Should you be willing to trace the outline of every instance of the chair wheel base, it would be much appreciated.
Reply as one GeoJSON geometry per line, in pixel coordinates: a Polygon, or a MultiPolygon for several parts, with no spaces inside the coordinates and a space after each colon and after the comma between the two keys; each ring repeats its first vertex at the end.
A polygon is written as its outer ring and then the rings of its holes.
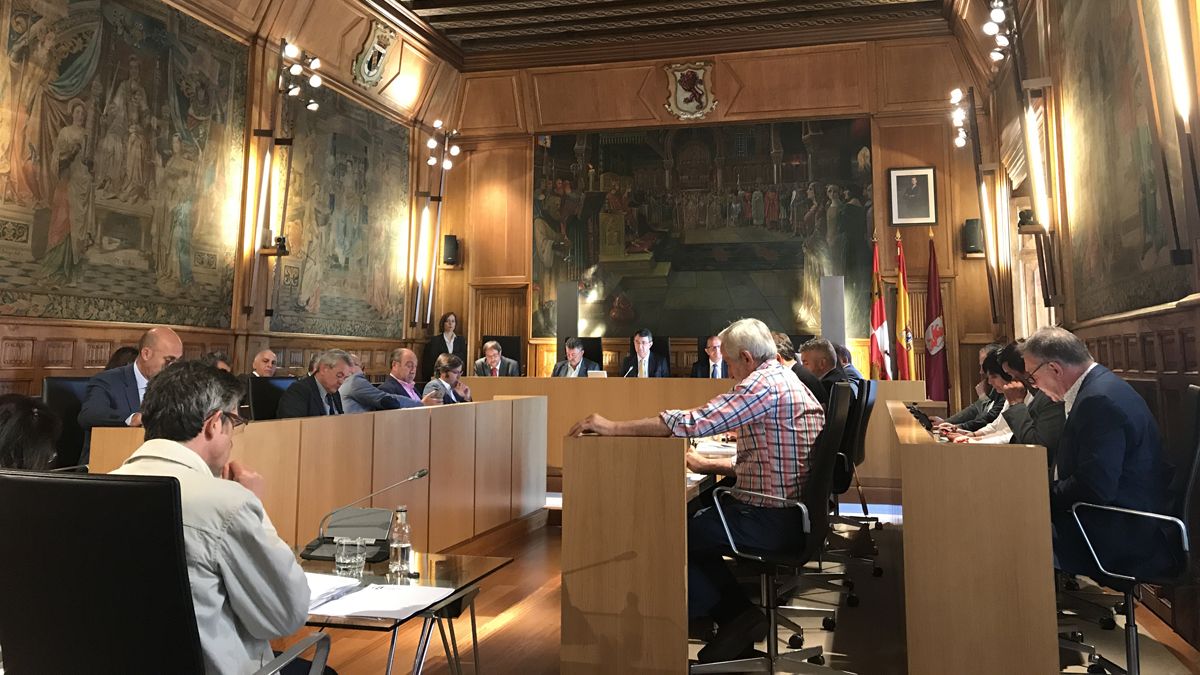
{"type": "Polygon", "coordinates": [[[788,646],[792,649],[799,649],[803,648],[805,639],[803,633],[794,633],[788,640],[788,646]]]}
{"type": "Polygon", "coordinates": [[[872,571],[872,575],[877,578],[882,577],[884,573],[883,569],[881,567],[875,566],[872,571]]]}
{"type": "Polygon", "coordinates": [[[823,655],[817,655],[807,659],[810,664],[821,666],[825,665],[825,659],[823,655]]]}
{"type": "Polygon", "coordinates": [[[1100,619],[1099,624],[1100,628],[1104,630],[1114,630],[1117,625],[1115,619],[1111,617],[1104,617],[1100,619]]]}
{"type": "Polygon", "coordinates": [[[883,523],[878,521],[874,524],[874,529],[878,530],[882,530],[883,528],[883,523]]]}
{"type": "Polygon", "coordinates": [[[858,596],[853,594],[849,594],[846,599],[847,605],[850,607],[856,607],[860,605],[860,600],[858,596]]]}
{"type": "Polygon", "coordinates": [[[831,616],[827,616],[822,619],[822,626],[823,630],[830,631],[834,631],[836,628],[836,620],[831,616]]]}
{"type": "Polygon", "coordinates": [[[1115,604],[1113,607],[1114,612],[1118,614],[1126,614],[1126,603],[1122,601],[1115,604]]]}

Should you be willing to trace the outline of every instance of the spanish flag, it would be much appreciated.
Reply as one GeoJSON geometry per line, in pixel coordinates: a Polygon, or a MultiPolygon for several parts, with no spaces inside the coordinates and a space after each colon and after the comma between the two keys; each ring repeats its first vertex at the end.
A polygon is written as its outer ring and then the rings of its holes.
{"type": "Polygon", "coordinates": [[[883,285],[880,268],[878,245],[873,239],[873,255],[872,304],[870,321],[871,329],[869,348],[870,378],[876,380],[891,380],[891,357],[889,345],[889,330],[886,318],[886,311],[882,293],[883,285]]]}
{"type": "Polygon", "coordinates": [[[897,380],[910,380],[915,378],[915,361],[913,351],[912,326],[912,319],[909,301],[906,266],[902,243],[898,232],[896,241],[897,249],[897,288],[896,311],[896,333],[897,343],[895,347],[897,366],[897,380]]]}

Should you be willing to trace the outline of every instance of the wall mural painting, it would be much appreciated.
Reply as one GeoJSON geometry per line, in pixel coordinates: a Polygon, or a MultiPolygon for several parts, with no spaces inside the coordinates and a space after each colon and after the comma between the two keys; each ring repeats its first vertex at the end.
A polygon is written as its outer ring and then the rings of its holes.
{"type": "MultiPolygon", "coordinates": [[[[1191,266],[1171,266],[1169,255],[1174,243],[1163,186],[1161,144],[1166,144],[1171,175],[1165,179],[1181,187],[1177,138],[1170,120],[1156,143],[1154,99],[1146,46],[1156,69],[1165,62],[1156,22],[1157,2],[1145,2],[1149,43],[1145,45],[1139,27],[1137,0],[1110,1],[1064,0],[1050,4],[1057,41],[1060,80],[1062,141],[1066,176],[1066,203],[1071,244],[1069,266],[1074,286],[1076,319],[1085,320],[1172,301],[1185,296],[1190,290],[1191,266]]],[[[1169,88],[1163,85],[1165,72],[1154,76],[1159,106],[1172,111],[1169,88]]]]}
{"type": "Polygon", "coordinates": [[[293,254],[284,259],[281,289],[270,324],[273,331],[371,337],[401,338],[404,324],[404,284],[409,216],[409,130],[325,88],[316,90],[317,111],[299,110],[295,113],[295,134],[285,232],[293,254]]]}
{"type": "Polygon", "coordinates": [[[740,317],[759,317],[775,330],[809,334],[820,333],[819,278],[828,275],[845,275],[847,334],[864,338],[868,333],[873,206],[869,125],[867,119],[698,127],[680,129],[539,136],[534,169],[534,338],[576,334],[574,326],[562,332],[556,325],[557,288],[561,282],[579,281],[580,336],[623,336],[644,325],[662,336],[706,335],[740,317]]]}
{"type": "Polygon", "coordinates": [[[0,34],[6,41],[0,64],[0,314],[68,319],[115,320],[220,327],[230,326],[234,250],[238,234],[244,153],[246,48],[164,5],[136,1],[7,0],[0,3],[0,34]]]}

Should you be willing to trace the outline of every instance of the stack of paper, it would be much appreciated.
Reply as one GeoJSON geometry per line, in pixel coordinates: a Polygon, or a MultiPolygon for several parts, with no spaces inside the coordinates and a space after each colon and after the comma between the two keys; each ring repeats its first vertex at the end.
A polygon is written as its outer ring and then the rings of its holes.
{"type": "Polygon", "coordinates": [[[706,456],[730,457],[736,454],[736,444],[732,443],[725,443],[709,439],[705,439],[700,441],[696,444],[695,451],[699,454],[706,456]]]}
{"type": "Polygon", "coordinates": [[[403,620],[427,608],[452,594],[455,589],[412,585],[372,584],[333,600],[321,606],[319,614],[327,616],[345,616],[387,618],[403,620]]]}
{"type": "Polygon", "coordinates": [[[345,577],[323,574],[305,573],[310,589],[310,611],[319,606],[349,592],[359,585],[359,580],[345,577]]]}

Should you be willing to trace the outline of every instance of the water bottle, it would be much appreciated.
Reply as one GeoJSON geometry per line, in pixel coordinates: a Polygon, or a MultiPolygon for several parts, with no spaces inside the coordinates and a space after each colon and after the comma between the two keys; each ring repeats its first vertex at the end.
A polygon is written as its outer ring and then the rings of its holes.
{"type": "Polygon", "coordinates": [[[389,572],[406,575],[409,573],[411,550],[410,529],[407,519],[407,507],[401,504],[394,510],[389,533],[389,572]]]}

